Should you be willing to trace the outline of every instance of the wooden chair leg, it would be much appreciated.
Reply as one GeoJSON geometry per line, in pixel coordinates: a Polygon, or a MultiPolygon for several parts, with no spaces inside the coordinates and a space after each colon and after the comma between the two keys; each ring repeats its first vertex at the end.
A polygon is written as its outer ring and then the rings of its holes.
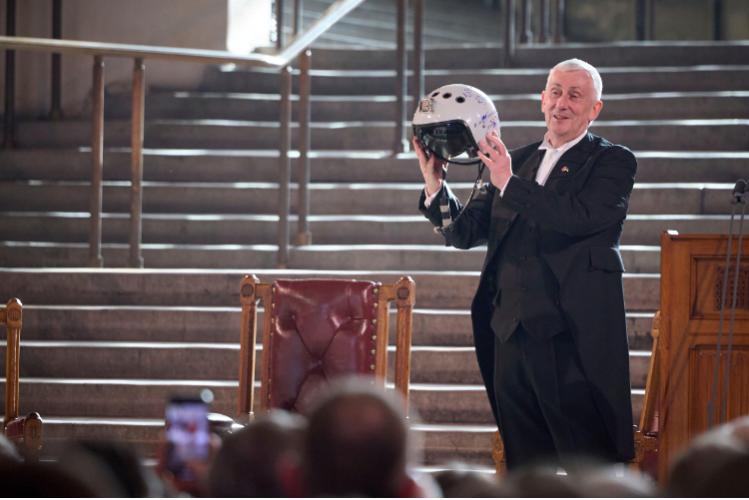
{"type": "Polygon", "coordinates": [[[492,437],[492,455],[495,466],[496,474],[499,476],[504,476],[507,471],[505,452],[503,442],[499,433],[499,431],[495,431],[492,437]]]}

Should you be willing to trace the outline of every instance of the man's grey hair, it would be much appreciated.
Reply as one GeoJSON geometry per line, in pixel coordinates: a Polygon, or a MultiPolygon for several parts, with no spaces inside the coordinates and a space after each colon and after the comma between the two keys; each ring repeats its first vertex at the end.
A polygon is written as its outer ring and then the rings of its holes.
{"type": "Polygon", "coordinates": [[[547,88],[548,86],[548,79],[554,70],[565,71],[586,71],[591,77],[595,90],[596,100],[601,100],[603,85],[601,77],[597,69],[592,65],[584,61],[577,58],[573,58],[561,62],[557,64],[551,69],[547,78],[547,88]]]}

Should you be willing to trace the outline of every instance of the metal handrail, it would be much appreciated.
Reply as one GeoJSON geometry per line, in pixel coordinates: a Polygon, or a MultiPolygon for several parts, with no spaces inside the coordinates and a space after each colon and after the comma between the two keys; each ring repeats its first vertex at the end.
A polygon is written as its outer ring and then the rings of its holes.
{"type": "Polygon", "coordinates": [[[394,88],[396,99],[394,132],[392,150],[395,155],[409,150],[404,123],[406,119],[406,112],[405,101],[408,87],[407,82],[407,74],[406,35],[406,0],[396,0],[396,7],[397,11],[396,16],[396,48],[395,67],[396,75],[394,88]]]}
{"type": "Polygon", "coordinates": [[[110,57],[119,57],[149,59],[156,59],[185,62],[213,64],[226,64],[230,63],[254,66],[277,67],[282,67],[288,64],[293,58],[287,60],[274,54],[259,54],[239,55],[227,51],[128,44],[41,38],[8,36],[0,36],[0,48],[8,50],[14,50],[44,52],[51,52],[63,54],[77,54],[110,57]]]}
{"type": "MultiPolygon", "coordinates": [[[[102,266],[101,247],[101,229],[104,116],[104,57],[125,57],[134,59],[132,98],[130,224],[129,238],[131,267],[143,267],[141,251],[142,222],[143,131],[145,83],[145,59],[152,59],[211,64],[232,64],[279,68],[282,74],[279,163],[279,185],[278,266],[285,267],[287,263],[289,239],[288,231],[290,180],[289,146],[290,136],[290,63],[301,54],[302,81],[309,81],[309,46],[338,21],[366,0],[338,0],[330,6],[320,18],[304,32],[296,35],[286,47],[270,54],[239,55],[226,51],[57,39],[7,36],[0,36],[0,49],[6,50],[6,80],[13,72],[7,70],[16,50],[66,54],[90,55],[94,57],[93,73],[92,150],[91,214],[89,236],[89,266],[102,266]]],[[[13,123],[9,121],[14,119],[12,87],[6,82],[5,117],[5,130],[6,146],[12,146],[13,123]]],[[[309,182],[309,138],[303,139],[300,154],[301,180],[309,182]]],[[[309,242],[310,238],[306,226],[306,214],[308,210],[303,210],[304,220],[300,222],[300,233],[305,237],[298,237],[296,241],[309,242]]],[[[309,121],[309,109],[300,114],[300,121],[309,121]]],[[[300,127],[308,134],[310,123],[300,123],[300,127]]],[[[300,96],[300,100],[309,104],[309,95],[300,96]]],[[[305,198],[309,194],[305,185],[300,191],[305,198]]],[[[310,201],[306,199],[300,204],[308,207],[310,201]]],[[[308,91],[310,86],[307,82],[301,89],[308,91]]]]}

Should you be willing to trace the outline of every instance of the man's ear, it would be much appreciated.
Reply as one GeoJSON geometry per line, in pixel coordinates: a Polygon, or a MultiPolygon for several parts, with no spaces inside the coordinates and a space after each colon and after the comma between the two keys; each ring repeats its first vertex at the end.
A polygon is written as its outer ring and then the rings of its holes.
{"type": "Polygon", "coordinates": [[[603,106],[603,102],[602,100],[598,100],[594,105],[591,111],[589,118],[589,122],[596,120],[602,110],[603,106]]]}
{"type": "Polygon", "coordinates": [[[544,89],[541,93],[541,110],[543,113],[543,109],[545,97],[545,91],[544,89]]]}

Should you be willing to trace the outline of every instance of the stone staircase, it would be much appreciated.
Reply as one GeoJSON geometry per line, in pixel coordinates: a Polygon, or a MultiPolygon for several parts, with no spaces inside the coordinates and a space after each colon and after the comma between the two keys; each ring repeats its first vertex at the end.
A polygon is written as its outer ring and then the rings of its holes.
{"type": "MultiPolygon", "coordinates": [[[[429,467],[460,459],[490,468],[490,434],[494,429],[472,351],[468,308],[478,277],[484,249],[463,252],[445,248],[415,207],[420,185],[414,154],[390,155],[394,87],[391,50],[321,48],[313,53],[311,230],[314,244],[290,250],[290,271],[275,270],[277,170],[277,75],[267,71],[232,68],[208,68],[203,86],[193,89],[152,88],[148,95],[145,140],[143,247],[146,269],[126,269],[128,215],[129,133],[127,96],[107,96],[103,240],[105,269],[86,269],[88,229],[89,125],[85,119],[58,122],[22,121],[18,127],[19,149],[0,153],[0,297],[19,296],[25,304],[22,349],[21,410],[38,410],[45,418],[46,452],[53,457],[61,439],[73,436],[113,436],[136,443],[150,457],[162,424],[163,404],[170,394],[210,387],[216,395],[215,410],[234,415],[238,371],[239,281],[244,273],[256,272],[261,278],[323,276],[353,277],[390,282],[407,273],[416,280],[411,402],[422,421],[414,427],[423,435],[429,467]]],[[[640,164],[622,242],[627,271],[625,282],[634,410],[639,413],[649,360],[651,316],[658,305],[659,234],[667,228],[687,232],[726,232],[731,187],[749,171],[749,43],[626,44],[520,48],[515,69],[496,69],[497,47],[427,51],[426,89],[457,81],[476,85],[495,97],[503,121],[503,139],[513,148],[538,139],[543,132],[539,96],[549,65],[575,55],[600,66],[604,82],[604,110],[593,131],[633,148],[640,164]]],[[[450,183],[466,198],[475,170],[453,166],[450,183]]]]}
{"type": "MultiPolygon", "coordinates": [[[[432,0],[424,2],[423,23],[424,46],[450,46],[494,42],[499,40],[498,28],[502,26],[501,9],[487,6],[483,0],[463,0],[458,9],[460,15],[456,15],[456,5],[454,0],[432,0]]],[[[318,40],[317,46],[347,46],[391,49],[395,47],[396,33],[396,2],[389,0],[369,0],[358,7],[334,26],[318,40]]],[[[305,0],[303,4],[302,27],[307,29],[335,0],[305,0]]],[[[293,2],[284,4],[286,21],[285,33],[287,37],[292,36],[291,21],[293,17],[293,2]]],[[[408,8],[406,30],[409,43],[412,37],[411,9],[408,8]]]]}

